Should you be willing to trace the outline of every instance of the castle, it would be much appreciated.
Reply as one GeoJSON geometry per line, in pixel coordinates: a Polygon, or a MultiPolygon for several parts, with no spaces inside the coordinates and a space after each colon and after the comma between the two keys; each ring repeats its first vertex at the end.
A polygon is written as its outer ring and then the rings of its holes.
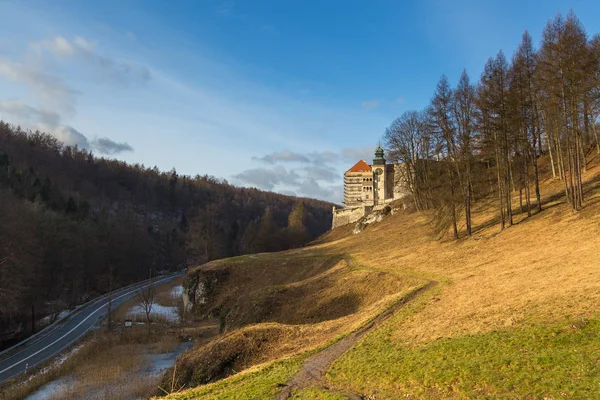
{"type": "Polygon", "coordinates": [[[403,183],[401,166],[397,163],[387,164],[384,155],[384,151],[379,145],[376,150],[372,165],[367,164],[366,160],[361,160],[344,173],[344,208],[339,209],[333,208],[333,215],[332,228],[355,222],[374,209],[382,209],[384,205],[394,200],[402,198],[406,195],[406,189],[403,183]]]}

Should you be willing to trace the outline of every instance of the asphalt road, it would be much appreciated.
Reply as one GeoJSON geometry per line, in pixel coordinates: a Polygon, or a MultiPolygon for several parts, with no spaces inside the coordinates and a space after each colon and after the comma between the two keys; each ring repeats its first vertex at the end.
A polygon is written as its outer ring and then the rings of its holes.
{"type": "MultiPolygon", "coordinates": [[[[108,314],[108,296],[103,296],[88,303],[63,320],[50,327],[33,339],[23,341],[13,349],[0,356],[0,384],[46,361],[55,356],[78,340],[108,314]]],[[[135,285],[113,291],[112,301],[113,309],[135,296],[136,292],[149,284],[147,280],[135,285]]],[[[154,285],[164,283],[182,275],[179,274],[155,278],[154,285]]]]}

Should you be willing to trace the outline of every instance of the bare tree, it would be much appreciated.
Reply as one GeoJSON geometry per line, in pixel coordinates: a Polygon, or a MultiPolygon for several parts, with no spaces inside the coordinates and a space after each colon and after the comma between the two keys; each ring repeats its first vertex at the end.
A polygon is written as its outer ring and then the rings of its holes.
{"type": "Polygon", "coordinates": [[[453,236],[455,240],[459,238],[457,223],[457,203],[458,187],[461,181],[460,172],[457,161],[456,127],[454,118],[453,109],[454,93],[450,87],[446,76],[442,75],[437,85],[435,94],[431,101],[431,105],[429,110],[435,131],[438,137],[438,141],[441,145],[438,152],[449,166],[446,169],[447,175],[447,179],[446,183],[450,191],[448,196],[444,196],[446,201],[440,203],[448,209],[452,219],[451,223],[453,230],[453,236]]]}
{"type": "Polygon", "coordinates": [[[454,92],[454,118],[456,122],[457,132],[457,161],[460,166],[461,172],[458,176],[462,178],[466,230],[468,235],[472,235],[471,205],[473,198],[472,168],[473,166],[473,146],[475,130],[475,122],[477,110],[475,104],[475,88],[471,85],[466,70],[463,70],[457,88],[454,92]]]}
{"type": "Polygon", "coordinates": [[[424,170],[425,164],[421,160],[427,160],[429,153],[429,136],[427,130],[426,116],[424,112],[409,111],[402,114],[402,116],[393,121],[391,125],[386,129],[384,136],[384,142],[390,158],[399,161],[401,164],[400,172],[402,179],[406,184],[415,204],[416,210],[422,210],[428,208],[428,198],[427,187],[423,185],[426,175],[424,170]]]}
{"type": "Polygon", "coordinates": [[[140,299],[140,303],[138,306],[144,313],[146,317],[146,321],[149,327],[151,323],[151,314],[153,306],[155,302],[155,288],[152,276],[151,276],[148,284],[140,289],[138,295],[140,299]]]}

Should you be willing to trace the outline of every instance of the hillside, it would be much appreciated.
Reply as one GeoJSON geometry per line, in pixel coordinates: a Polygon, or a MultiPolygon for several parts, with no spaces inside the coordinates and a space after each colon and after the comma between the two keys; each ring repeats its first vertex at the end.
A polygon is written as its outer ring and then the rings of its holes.
{"type": "MultiPolygon", "coordinates": [[[[350,225],[329,232],[304,249],[223,260],[198,267],[188,275],[186,289],[196,300],[193,313],[198,320],[208,316],[221,319],[222,335],[179,357],[174,388],[186,387],[170,397],[181,399],[285,398],[310,399],[372,398],[377,399],[416,398],[592,398],[596,394],[600,369],[597,341],[600,336],[600,272],[596,258],[600,244],[600,169],[597,159],[592,159],[584,176],[585,208],[575,213],[566,202],[561,182],[550,178],[541,180],[543,211],[530,216],[516,211],[514,225],[500,232],[492,198],[479,201],[473,207],[473,236],[454,241],[449,236],[438,241],[433,233],[430,212],[397,211],[355,236],[350,225]]],[[[165,385],[174,377],[172,370],[165,375],[165,385]]]]}
{"type": "Polygon", "coordinates": [[[219,258],[260,251],[271,251],[297,247],[325,232],[331,225],[331,204],[313,199],[298,198],[234,186],[210,176],[181,176],[175,170],[164,172],[141,165],[129,165],[121,161],[95,157],[92,153],[63,145],[50,135],[38,132],[26,132],[0,120],[0,346],[31,332],[32,311],[37,320],[75,306],[109,290],[167,270],[173,270],[219,258]]]}

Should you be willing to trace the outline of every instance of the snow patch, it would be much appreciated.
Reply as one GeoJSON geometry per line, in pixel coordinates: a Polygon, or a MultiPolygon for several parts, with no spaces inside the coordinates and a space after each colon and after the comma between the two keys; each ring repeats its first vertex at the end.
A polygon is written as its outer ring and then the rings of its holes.
{"type": "Polygon", "coordinates": [[[64,377],[50,382],[40,387],[37,391],[30,395],[25,398],[25,400],[44,400],[50,398],[59,394],[67,389],[70,385],[73,379],[69,377],[64,377]]]}
{"type": "Polygon", "coordinates": [[[69,315],[71,311],[67,310],[62,310],[64,311],[61,311],[57,314],[52,314],[45,317],[41,319],[42,324],[46,325],[50,324],[53,320],[57,321],[69,315]]]}
{"type": "MultiPolygon", "coordinates": [[[[153,304],[151,310],[150,315],[150,319],[153,316],[158,316],[166,318],[170,322],[179,322],[179,316],[177,308],[173,306],[164,306],[157,304],[153,304]]],[[[142,315],[145,319],[145,314],[143,308],[140,304],[129,309],[127,316],[133,319],[138,319],[142,315]]]]}
{"type": "Polygon", "coordinates": [[[174,287],[171,291],[171,296],[174,297],[181,297],[183,293],[183,289],[184,290],[182,285],[181,285],[174,287]]]}

